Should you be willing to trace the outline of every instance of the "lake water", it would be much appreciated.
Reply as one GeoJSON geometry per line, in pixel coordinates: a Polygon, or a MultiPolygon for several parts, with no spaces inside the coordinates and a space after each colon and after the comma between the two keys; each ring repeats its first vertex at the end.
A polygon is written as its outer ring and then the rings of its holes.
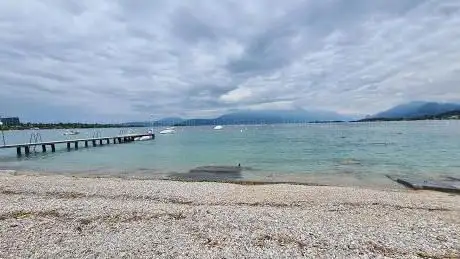
{"type": "MultiPolygon", "coordinates": [[[[150,141],[90,148],[67,152],[64,145],[59,145],[56,153],[41,153],[41,149],[37,146],[37,153],[27,157],[17,158],[15,149],[0,150],[0,169],[68,174],[132,176],[154,178],[166,178],[175,173],[187,174],[191,168],[209,165],[226,165],[233,166],[240,164],[244,169],[240,176],[241,180],[290,181],[339,185],[384,185],[392,183],[385,175],[402,175],[411,177],[439,179],[447,176],[460,177],[460,121],[418,121],[414,122],[346,123],[332,124],[299,124],[248,126],[226,126],[220,131],[213,130],[213,127],[188,127],[178,128],[175,135],[156,135],[156,140],[150,141]]],[[[29,142],[31,131],[12,131],[4,133],[8,144],[29,142]]],[[[81,138],[90,137],[98,130],[104,137],[118,135],[122,129],[80,130],[81,134],[71,138],[81,138]]],[[[62,130],[38,130],[43,140],[57,140],[66,139],[62,130]]],[[[147,128],[136,128],[132,131],[141,133],[146,132],[147,128]]]]}

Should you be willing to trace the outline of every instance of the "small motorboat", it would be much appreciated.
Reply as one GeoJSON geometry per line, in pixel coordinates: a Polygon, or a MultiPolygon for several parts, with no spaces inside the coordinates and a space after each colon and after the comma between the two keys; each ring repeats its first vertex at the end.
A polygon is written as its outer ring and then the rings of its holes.
{"type": "Polygon", "coordinates": [[[64,135],[77,135],[81,133],[79,131],[69,130],[71,131],[67,131],[62,134],[64,135]]]}
{"type": "Polygon", "coordinates": [[[133,139],[136,141],[144,141],[151,140],[153,139],[153,135],[149,135],[151,136],[144,136],[133,139]]]}
{"type": "Polygon", "coordinates": [[[174,127],[169,127],[159,132],[161,134],[174,134],[176,132],[174,127]]]}
{"type": "Polygon", "coordinates": [[[216,126],[212,129],[217,130],[222,130],[223,128],[223,126],[219,125],[216,126]]]}
{"type": "Polygon", "coordinates": [[[149,129],[147,132],[147,134],[151,134],[147,136],[137,137],[133,140],[135,141],[145,141],[154,139],[154,131],[153,129],[149,129]]]}

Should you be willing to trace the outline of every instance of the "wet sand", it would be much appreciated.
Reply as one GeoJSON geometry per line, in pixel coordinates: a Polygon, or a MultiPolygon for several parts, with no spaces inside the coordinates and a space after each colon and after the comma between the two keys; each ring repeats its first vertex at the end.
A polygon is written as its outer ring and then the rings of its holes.
{"type": "Polygon", "coordinates": [[[115,178],[87,178],[50,175],[44,176],[2,174],[0,180],[0,258],[30,257],[37,258],[125,257],[164,258],[285,258],[352,257],[429,258],[460,257],[460,195],[426,191],[416,191],[401,189],[389,189],[381,190],[350,187],[310,186],[282,184],[266,185],[241,185],[226,183],[165,181],[157,180],[130,180],[115,178]]]}

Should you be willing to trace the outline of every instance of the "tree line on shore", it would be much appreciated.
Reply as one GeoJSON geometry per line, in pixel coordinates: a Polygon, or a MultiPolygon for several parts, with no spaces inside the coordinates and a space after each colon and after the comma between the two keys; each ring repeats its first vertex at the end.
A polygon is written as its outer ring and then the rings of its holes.
{"type": "Polygon", "coordinates": [[[17,125],[3,125],[2,128],[4,130],[17,130],[40,129],[73,129],[80,128],[78,129],[91,128],[110,128],[133,127],[143,127],[139,125],[121,124],[104,124],[96,123],[92,124],[86,123],[21,123],[17,125]]]}
{"type": "Polygon", "coordinates": [[[439,114],[433,115],[427,115],[405,118],[407,117],[390,118],[380,117],[372,118],[368,118],[356,121],[359,122],[363,122],[384,121],[408,121],[429,120],[459,120],[460,118],[460,110],[453,110],[455,111],[444,112],[439,114]]]}

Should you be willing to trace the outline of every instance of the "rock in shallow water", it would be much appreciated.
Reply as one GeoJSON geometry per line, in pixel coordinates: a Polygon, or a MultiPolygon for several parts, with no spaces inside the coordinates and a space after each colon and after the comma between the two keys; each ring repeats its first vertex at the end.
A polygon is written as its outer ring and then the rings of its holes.
{"type": "Polygon", "coordinates": [[[198,167],[190,170],[189,173],[184,174],[178,173],[171,174],[169,177],[173,179],[182,180],[201,180],[205,181],[226,180],[233,180],[242,178],[241,173],[244,167],[236,166],[201,166],[203,167],[198,167]]]}

